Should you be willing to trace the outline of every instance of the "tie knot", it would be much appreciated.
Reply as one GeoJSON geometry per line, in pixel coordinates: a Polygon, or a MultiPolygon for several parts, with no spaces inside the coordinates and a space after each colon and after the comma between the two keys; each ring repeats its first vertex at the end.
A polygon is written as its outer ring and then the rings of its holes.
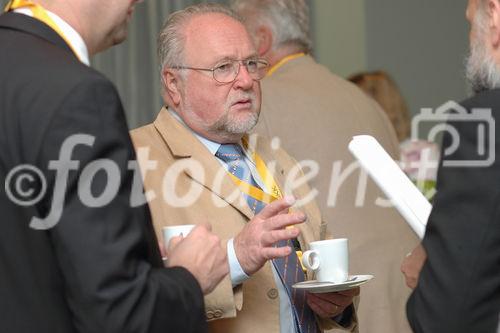
{"type": "Polygon", "coordinates": [[[227,163],[227,162],[239,160],[243,158],[243,153],[242,149],[239,145],[235,144],[222,144],[217,151],[215,155],[222,160],[227,163]]]}

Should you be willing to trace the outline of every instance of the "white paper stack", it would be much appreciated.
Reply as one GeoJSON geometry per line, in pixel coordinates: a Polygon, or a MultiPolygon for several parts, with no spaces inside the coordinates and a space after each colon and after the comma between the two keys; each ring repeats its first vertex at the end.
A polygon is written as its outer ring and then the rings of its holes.
{"type": "Polygon", "coordinates": [[[426,226],[432,207],[426,198],[404,173],[397,164],[377,141],[376,139],[368,135],[354,136],[348,147],[351,152],[359,162],[361,166],[371,177],[384,193],[391,201],[399,212],[418,236],[423,239],[426,226]]]}

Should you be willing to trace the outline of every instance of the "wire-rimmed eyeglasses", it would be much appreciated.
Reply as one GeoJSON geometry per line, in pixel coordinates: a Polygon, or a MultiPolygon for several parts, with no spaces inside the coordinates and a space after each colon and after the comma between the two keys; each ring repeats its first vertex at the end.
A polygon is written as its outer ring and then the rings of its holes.
{"type": "Polygon", "coordinates": [[[184,69],[204,71],[211,71],[213,75],[214,80],[220,83],[230,83],[234,81],[238,75],[242,64],[246,69],[252,79],[257,81],[261,79],[265,76],[267,67],[270,65],[266,60],[262,59],[246,59],[244,60],[228,60],[221,63],[212,68],[203,68],[184,66],[173,66],[170,68],[177,69],[184,69]]]}

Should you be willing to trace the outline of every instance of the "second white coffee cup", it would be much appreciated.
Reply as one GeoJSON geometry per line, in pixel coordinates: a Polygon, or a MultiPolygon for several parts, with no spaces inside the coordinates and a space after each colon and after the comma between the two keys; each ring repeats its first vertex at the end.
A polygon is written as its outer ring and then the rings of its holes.
{"type": "Polygon", "coordinates": [[[167,226],[162,228],[163,234],[163,243],[165,247],[167,250],[171,239],[174,237],[182,235],[184,237],[188,235],[191,230],[196,226],[194,225],[177,225],[175,226],[167,226]]]}
{"type": "Polygon", "coordinates": [[[338,283],[345,282],[348,278],[348,240],[345,238],[340,238],[338,239],[334,239],[311,242],[309,245],[311,250],[304,252],[302,256],[302,263],[306,268],[314,271],[316,275],[316,280],[320,282],[327,282],[338,283]]]}

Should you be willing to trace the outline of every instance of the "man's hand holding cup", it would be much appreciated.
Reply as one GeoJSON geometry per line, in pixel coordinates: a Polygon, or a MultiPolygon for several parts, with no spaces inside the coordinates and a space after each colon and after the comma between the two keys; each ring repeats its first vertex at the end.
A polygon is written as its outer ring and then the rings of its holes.
{"type": "MultiPolygon", "coordinates": [[[[179,266],[185,268],[192,273],[199,283],[202,290],[205,295],[213,291],[219,283],[229,272],[226,249],[222,247],[219,237],[212,233],[210,225],[199,225],[195,227],[191,226],[179,226],[184,228],[177,228],[179,232],[179,236],[172,236],[165,245],[167,260],[166,267],[172,267],[179,266]],[[187,230],[191,229],[186,236],[179,229],[187,230]]],[[[164,235],[169,233],[164,230],[164,235]]]]}

